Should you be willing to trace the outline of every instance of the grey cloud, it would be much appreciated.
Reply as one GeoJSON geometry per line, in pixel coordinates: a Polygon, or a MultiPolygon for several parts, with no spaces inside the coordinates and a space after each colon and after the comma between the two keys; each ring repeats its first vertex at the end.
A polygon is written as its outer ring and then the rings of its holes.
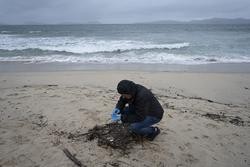
{"type": "Polygon", "coordinates": [[[106,23],[126,23],[146,21],[161,20],[166,19],[187,20],[199,18],[220,17],[232,18],[233,17],[239,17],[250,18],[250,0],[240,0],[242,1],[234,0],[209,0],[211,1],[203,0],[128,0],[124,1],[114,0],[43,0],[39,1],[35,0],[0,0],[0,23],[20,24],[30,22],[53,23],[72,22],[79,23],[83,23],[91,21],[100,21],[106,23]]]}

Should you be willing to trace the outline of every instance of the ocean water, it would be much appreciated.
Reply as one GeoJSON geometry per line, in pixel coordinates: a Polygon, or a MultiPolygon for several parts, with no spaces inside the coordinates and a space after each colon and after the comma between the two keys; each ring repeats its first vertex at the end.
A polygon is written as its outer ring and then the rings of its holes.
{"type": "Polygon", "coordinates": [[[9,62],[42,63],[77,63],[100,64],[124,64],[128,63],[155,64],[164,64],[193,65],[217,63],[246,63],[250,62],[250,25],[154,25],[132,24],[130,25],[65,25],[7,26],[0,26],[0,62],[9,62]]]}

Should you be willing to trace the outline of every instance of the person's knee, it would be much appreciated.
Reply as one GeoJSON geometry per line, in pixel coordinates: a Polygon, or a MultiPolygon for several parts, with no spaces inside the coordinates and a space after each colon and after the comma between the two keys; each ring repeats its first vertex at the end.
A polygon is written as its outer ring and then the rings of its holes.
{"type": "Polygon", "coordinates": [[[141,129],[138,125],[137,127],[137,124],[131,124],[129,128],[131,132],[133,132],[139,134],[141,129]]]}

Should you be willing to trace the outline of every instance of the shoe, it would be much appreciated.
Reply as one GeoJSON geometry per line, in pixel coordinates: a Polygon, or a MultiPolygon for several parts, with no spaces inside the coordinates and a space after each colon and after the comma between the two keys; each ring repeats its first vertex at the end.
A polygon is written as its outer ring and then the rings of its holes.
{"type": "Polygon", "coordinates": [[[158,134],[160,134],[160,129],[158,127],[154,127],[153,126],[154,130],[153,134],[149,135],[146,137],[149,141],[153,141],[158,134]]]}

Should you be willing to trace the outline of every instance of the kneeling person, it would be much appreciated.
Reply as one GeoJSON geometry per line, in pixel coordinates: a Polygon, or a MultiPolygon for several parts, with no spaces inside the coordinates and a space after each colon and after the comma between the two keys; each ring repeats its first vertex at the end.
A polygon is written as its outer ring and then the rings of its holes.
{"type": "Polygon", "coordinates": [[[149,89],[145,88],[144,86],[140,85],[128,80],[123,80],[118,83],[117,88],[118,93],[121,95],[117,103],[115,108],[112,113],[112,120],[115,121],[120,120],[124,123],[130,123],[130,130],[135,133],[143,136],[152,141],[160,133],[160,129],[156,126],[151,126],[161,121],[164,111],[162,107],[159,102],[149,89]]]}

